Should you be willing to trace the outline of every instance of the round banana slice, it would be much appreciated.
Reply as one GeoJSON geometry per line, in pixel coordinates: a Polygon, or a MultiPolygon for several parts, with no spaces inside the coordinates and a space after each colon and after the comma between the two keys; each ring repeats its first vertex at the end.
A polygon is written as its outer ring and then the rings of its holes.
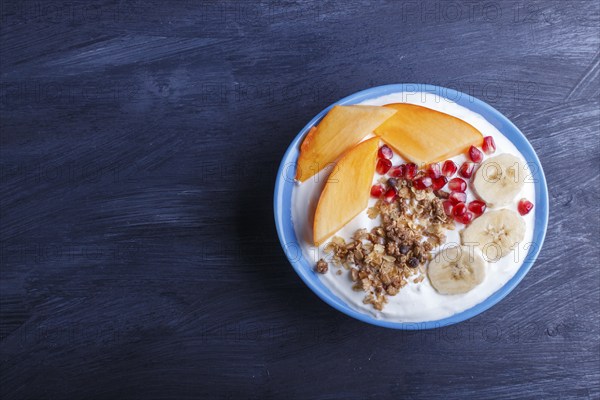
{"type": "Polygon", "coordinates": [[[507,205],[512,201],[524,185],[525,173],[525,163],[520,159],[513,155],[504,153],[488,159],[483,162],[478,169],[473,179],[473,187],[478,196],[483,200],[491,207],[507,205]]]}
{"type": "Polygon", "coordinates": [[[514,245],[522,241],[525,235],[525,220],[515,212],[508,209],[502,209],[500,210],[487,212],[475,220],[466,228],[461,233],[462,245],[475,246],[481,250],[486,260],[494,262],[505,256],[510,252],[514,245]]]}
{"type": "Polygon", "coordinates": [[[486,263],[482,256],[471,247],[461,246],[455,246],[442,249],[430,262],[428,268],[428,276],[432,285],[439,293],[447,295],[466,293],[481,283],[485,277],[485,269],[486,263]]]}

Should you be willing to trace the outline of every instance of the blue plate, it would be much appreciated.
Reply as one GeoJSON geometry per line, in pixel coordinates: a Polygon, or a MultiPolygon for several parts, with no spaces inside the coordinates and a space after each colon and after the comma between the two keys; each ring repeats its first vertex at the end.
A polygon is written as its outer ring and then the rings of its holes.
{"type": "Polygon", "coordinates": [[[382,327],[407,330],[415,330],[437,328],[461,322],[479,314],[493,306],[510,293],[525,276],[537,258],[545,237],[548,220],[548,189],[541,164],[532,146],[516,126],[498,111],[486,103],[471,96],[452,89],[423,84],[394,84],[371,88],[358,92],[342,99],[326,108],[313,118],[300,132],[291,143],[282,159],[277,176],[274,193],[274,216],[280,242],[293,268],[303,281],[324,301],[338,310],[358,320],[382,327]],[[292,222],[291,206],[295,172],[301,141],[310,128],[318,123],[335,104],[343,105],[352,104],[398,92],[425,92],[439,95],[481,115],[509,139],[521,152],[528,163],[534,163],[537,167],[535,183],[536,194],[535,203],[535,227],[533,237],[534,246],[530,247],[524,262],[515,275],[501,288],[482,302],[471,308],[447,318],[433,321],[414,323],[397,322],[375,318],[369,314],[359,312],[348,305],[325,286],[314,271],[312,263],[303,256],[292,222]]]}

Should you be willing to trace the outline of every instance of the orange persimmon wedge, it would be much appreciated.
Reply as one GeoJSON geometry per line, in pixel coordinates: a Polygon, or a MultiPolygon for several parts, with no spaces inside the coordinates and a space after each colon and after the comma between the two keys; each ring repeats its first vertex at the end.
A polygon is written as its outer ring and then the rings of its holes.
{"type": "Polygon", "coordinates": [[[360,143],[345,153],[337,163],[328,179],[320,196],[315,213],[313,228],[314,242],[316,246],[320,245],[368,206],[371,186],[375,170],[376,161],[379,142],[379,138],[375,137],[360,143]]]}
{"type": "Polygon", "coordinates": [[[391,108],[372,106],[351,105],[349,106],[334,106],[316,127],[311,129],[302,142],[295,177],[298,181],[303,182],[314,175],[329,164],[333,163],[343,154],[358,143],[367,135],[397,112],[391,108]]]}
{"type": "Polygon", "coordinates": [[[481,146],[483,139],[481,132],[461,119],[432,109],[412,104],[399,103],[384,106],[398,111],[392,117],[387,120],[375,130],[375,134],[392,147],[406,159],[418,165],[427,164],[444,160],[464,152],[472,145],[481,146]]]}

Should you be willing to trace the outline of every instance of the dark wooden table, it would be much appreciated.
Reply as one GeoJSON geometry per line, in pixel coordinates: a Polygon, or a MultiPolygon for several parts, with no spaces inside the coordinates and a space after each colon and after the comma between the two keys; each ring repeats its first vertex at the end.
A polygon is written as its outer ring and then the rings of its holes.
{"type": "Polygon", "coordinates": [[[599,313],[599,178],[600,6],[596,1],[490,1],[366,2],[68,1],[1,1],[1,237],[0,334],[2,399],[302,399],[431,398],[542,399],[600,398],[599,313]],[[551,197],[551,212],[547,238],[537,263],[517,289],[491,310],[462,324],[434,331],[404,332],[374,327],[346,317],[319,300],[295,275],[278,243],[272,216],[272,193],[277,165],[290,141],[311,117],[335,100],[367,87],[400,82],[425,82],[458,89],[487,101],[514,121],[532,143],[544,165],[551,197]]]}

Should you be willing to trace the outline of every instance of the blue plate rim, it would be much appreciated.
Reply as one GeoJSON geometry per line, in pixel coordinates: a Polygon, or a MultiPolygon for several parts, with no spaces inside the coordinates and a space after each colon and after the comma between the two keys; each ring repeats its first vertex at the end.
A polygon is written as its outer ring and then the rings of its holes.
{"type": "Polygon", "coordinates": [[[403,83],[378,86],[363,90],[347,96],[328,106],[309,121],[297,135],[288,147],[279,166],[275,183],[273,204],[276,229],[281,246],[294,270],[306,285],[322,300],[339,311],[360,321],[381,327],[404,330],[417,330],[432,329],[459,323],[471,318],[491,308],[503,299],[521,282],[536,260],[544,241],[548,224],[549,210],[548,188],[542,165],[535,151],[523,133],[505,116],[493,107],[481,100],[457,90],[429,84],[403,83]],[[419,322],[399,322],[376,318],[368,314],[362,313],[352,308],[334,294],[323,284],[301,252],[291,218],[291,193],[295,184],[292,177],[286,177],[285,173],[290,165],[296,166],[297,154],[293,157],[292,165],[288,159],[294,151],[298,153],[300,142],[309,129],[313,126],[334,106],[340,104],[352,104],[398,92],[422,92],[433,93],[467,108],[481,115],[505,135],[521,152],[528,162],[532,162],[537,166],[535,209],[535,227],[532,243],[540,245],[532,246],[519,270],[507,283],[479,304],[457,314],[439,320],[419,322]],[[284,196],[289,198],[289,206],[286,210],[289,218],[283,219],[284,196]],[[297,247],[296,253],[292,253],[293,244],[297,247]]]}

